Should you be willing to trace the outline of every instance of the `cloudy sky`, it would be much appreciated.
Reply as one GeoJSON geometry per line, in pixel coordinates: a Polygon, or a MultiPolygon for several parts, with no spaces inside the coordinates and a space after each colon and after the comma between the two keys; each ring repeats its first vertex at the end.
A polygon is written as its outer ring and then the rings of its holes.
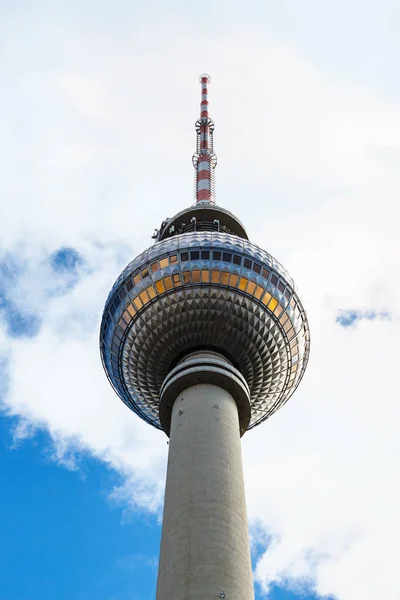
{"type": "Polygon", "coordinates": [[[161,220],[192,204],[194,127],[199,108],[199,73],[211,72],[210,99],[218,158],[217,201],[245,222],[252,240],[273,254],[293,275],[308,312],[312,338],[311,358],[305,377],[295,395],[281,411],[242,440],[257,600],[335,599],[340,600],[399,600],[398,565],[400,529],[398,362],[400,283],[398,279],[400,198],[400,8],[397,0],[311,0],[186,2],[182,0],[38,2],[23,0],[0,3],[1,142],[0,147],[0,467],[0,600],[150,600],[154,598],[167,448],[165,435],[144,424],[117,399],[102,371],[98,349],[99,322],[107,293],[124,265],[151,243],[151,235],[161,220]]]}

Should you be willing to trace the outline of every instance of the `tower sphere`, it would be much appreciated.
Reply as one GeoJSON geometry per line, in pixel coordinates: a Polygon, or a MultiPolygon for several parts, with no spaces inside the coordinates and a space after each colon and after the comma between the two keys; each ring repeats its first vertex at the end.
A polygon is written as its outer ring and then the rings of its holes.
{"type": "Polygon", "coordinates": [[[100,346],[102,361],[109,380],[122,401],[143,419],[157,428],[162,428],[159,411],[161,388],[167,376],[185,356],[202,349],[222,354],[243,377],[248,386],[251,417],[240,424],[241,434],[265,420],[280,408],[292,394],[302,378],[308,361],[310,340],[307,318],[293,281],[285,269],[268,253],[249,241],[244,225],[231,213],[217,206],[214,200],[213,172],[216,162],[212,140],[214,125],[208,116],[207,83],[203,75],[201,114],[197,130],[198,140],[193,162],[196,172],[196,204],[162,223],[155,235],[156,242],[143,252],[126,267],[116,281],[105,304],[100,333],[100,346]]]}

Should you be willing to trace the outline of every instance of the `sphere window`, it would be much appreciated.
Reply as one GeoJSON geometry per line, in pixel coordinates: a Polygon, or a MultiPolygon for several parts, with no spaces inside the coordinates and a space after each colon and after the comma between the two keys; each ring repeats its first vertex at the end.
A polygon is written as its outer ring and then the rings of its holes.
{"type": "Polygon", "coordinates": [[[232,262],[232,255],[231,253],[223,252],[223,258],[222,258],[224,262],[232,262]]]}
{"type": "Polygon", "coordinates": [[[215,260],[219,260],[220,262],[222,255],[220,251],[213,251],[213,259],[215,260]]]}
{"type": "Polygon", "coordinates": [[[201,251],[201,259],[204,260],[209,260],[210,258],[210,251],[208,250],[204,251],[201,251]]]}
{"type": "Polygon", "coordinates": [[[199,260],[200,256],[200,253],[197,249],[197,251],[191,251],[190,254],[190,259],[193,260],[199,260]]]}
{"type": "Polygon", "coordinates": [[[153,273],[158,271],[159,269],[159,267],[158,262],[156,262],[151,265],[151,270],[153,273]]]}
{"type": "Polygon", "coordinates": [[[133,289],[133,284],[132,280],[129,280],[127,283],[127,290],[130,291],[133,289]]]}
{"type": "Polygon", "coordinates": [[[251,269],[252,263],[253,262],[248,259],[244,259],[244,268],[249,269],[251,269]]]}
{"type": "Polygon", "coordinates": [[[181,261],[184,262],[188,261],[189,259],[189,254],[188,252],[185,252],[181,253],[181,261]]]}
{"type": "Polygon", "coordinates": [[[272,275],[271,280],[273,285],[276,286],[278,282],[278,278],[274,275],[272,275]]]}
{"type": "Polygon", "coordinates": [[[241,257],[237,255],[233,255],[233,263],[236,265],[241,265],[241,257]]]}
{"type": "Polygon", "coordinates": [[[256,264],[258,263],[253,263],[253,265],[252,269],[255,273],[260,274],[261,272],[261,265],[256,264]]]}

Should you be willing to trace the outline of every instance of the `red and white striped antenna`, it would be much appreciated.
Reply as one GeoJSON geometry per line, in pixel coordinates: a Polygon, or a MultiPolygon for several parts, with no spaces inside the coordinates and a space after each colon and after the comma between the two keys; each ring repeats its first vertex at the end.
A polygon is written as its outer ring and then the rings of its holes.
{"type": "Polygon", "coordinates": [[[214,122],[209,118],[208,107],[208,84],[212,78],[207,74],[202,74],[199,79],[201,86],[200,118],[196,122],[196,131],[197,135],[196,144],[196,151],[192,159],[193,165],[195,169],[195,204],[215,204],[215,177],[214,172],[217,162],[217,157],[213,150],[213,142],[214,122]]]}

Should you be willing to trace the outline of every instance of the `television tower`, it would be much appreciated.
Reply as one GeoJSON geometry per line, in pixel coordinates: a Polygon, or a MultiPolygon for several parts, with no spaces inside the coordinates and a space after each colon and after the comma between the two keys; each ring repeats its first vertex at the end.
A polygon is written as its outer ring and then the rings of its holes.
{"type": "Polygon", "coordinates": [[[214,123],[209,116],[208,91],[209,75],[201,75],[201,112],[196,124],[197,140],[193,163],[195,170],[195,204],[163,222],[154,235],[155,243],[130,263],[117,279],[105,304],[100,333],[101,358],[109,381],[125,404],[148,423],[165,432],[170,439],[156,600],[201,600],[219,598],[230,600],[250,600],[254,599],[242,465],[240,438],[245,432],[266,420],[286,402],[300,382],[308,362],[310,339],[307,318],[292,279],[284,268],[269,254],[251,242],[242,223],[232,213],[214,204],[214,171],[217,161],[213,146],[214,123]]]}

